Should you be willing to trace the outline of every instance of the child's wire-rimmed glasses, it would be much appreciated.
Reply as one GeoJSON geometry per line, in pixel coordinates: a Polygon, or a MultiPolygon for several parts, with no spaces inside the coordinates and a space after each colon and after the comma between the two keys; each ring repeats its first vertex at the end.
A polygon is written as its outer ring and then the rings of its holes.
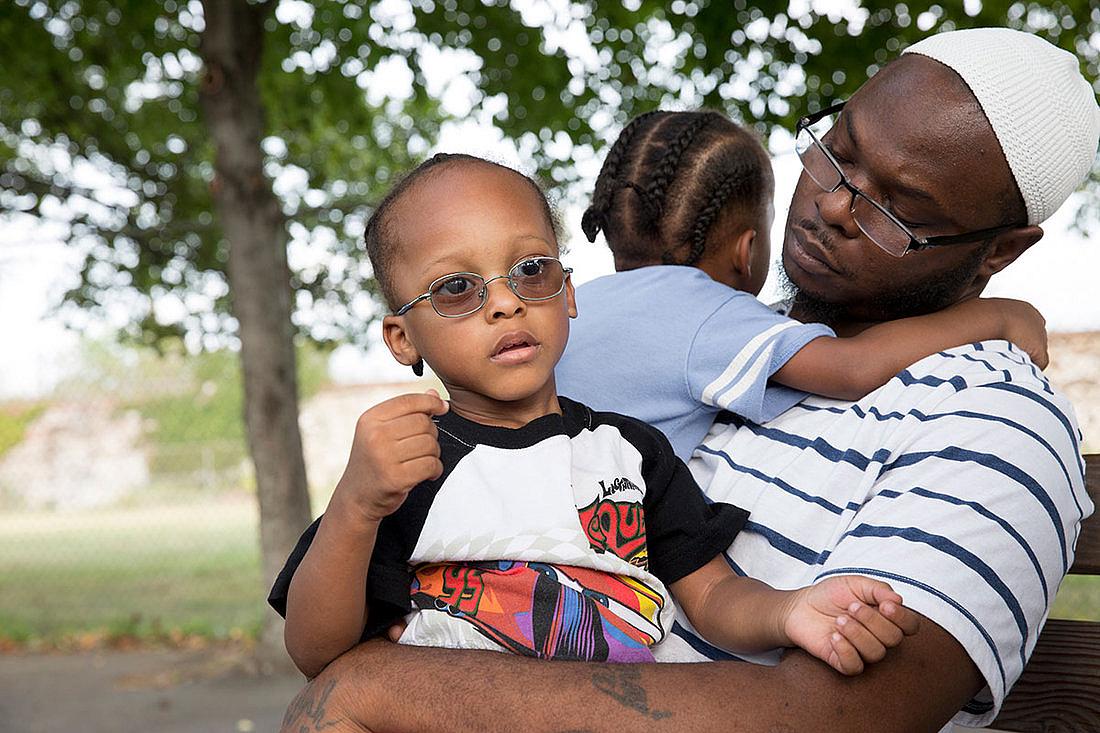
{"type": "Polygon", "coordinates": [[[557,258],[546,256],[525,258],[513,265],[507,274],[486,278],[476,273],[460,272],[444,275],[432,281],[426,291],[396,310],[395,315],[402,316],[419,302],[427,299],[437,314],[446,318],[457,318],[469,315],[481,309],[487,300],[487,286],[497,279],[506,279],[509,287],[518,298],[527,302],[545,301],[557,297],[564,289],[566,277],[572,272],[572,268],[564,267],[557,258]]]}

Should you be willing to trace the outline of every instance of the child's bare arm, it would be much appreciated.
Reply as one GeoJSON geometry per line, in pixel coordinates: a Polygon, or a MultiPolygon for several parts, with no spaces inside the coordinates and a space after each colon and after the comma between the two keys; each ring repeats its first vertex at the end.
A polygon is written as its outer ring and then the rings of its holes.
{"type": "Polygon", "coordinates": [[[714,644],[734,652],[755,653],[778,647],[797,645],[843,674],[859,674],[867,663],[881,660],[888,649],[900,643],[904,636],[916,633],[920,617],[902,605],[902,599],[884,583],[860,576],[834,577],[795,591],[780,591],[754,579],[735,575],[721,558],[717,557],[705,566],[671,585],[670,589],[697,631],[714,644]]]}
{"type": "Polygon", "coordinates": [[[1011,299],[989,298],[968,300],[935,313],[877,324],[855,336],[844,338],[821,337],[809,342],[771,377],[775,382],[804,391],[840,399],[857,400],[881,386],[902,370],[923,358],[942,350],[988,339],[1006,339],[1023,348],[1041,369],[1048,364],[1045,320],[1034,307],[1025,302],[1011,299]]]}
{"type": "Polygon", "coordinates": [[[331,661],[358,642],[367,621],[366,579],[379,525],[383,518],[396,511],[416,484],[438,477],[442,473],[436,429],[430,416],[446,412],[447,406],[436,393],[405,395],[388,400],[365,412],[359,419],[348,464],[334,492],[313,541],[291,581],[287,596],[285,643],[290,656],[306,677],[314,677],[331,661]]]}
{"type": "Polygon", "coordinates": [[[313,678],[331,661],[358,642],[366,623],[365,588],[367,573],[377,531],[377,524],[351,517],[339,510],[335,493],[312,543],[294,575],[288,590],[284,637],[287,650],[296,665],[306,677],[313,678]]]}

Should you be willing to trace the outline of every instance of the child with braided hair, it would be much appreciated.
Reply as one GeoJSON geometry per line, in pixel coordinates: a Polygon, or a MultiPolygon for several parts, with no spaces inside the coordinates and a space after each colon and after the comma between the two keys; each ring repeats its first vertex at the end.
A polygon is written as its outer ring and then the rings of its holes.
{"type": "MultiPolygon", "coordinates": [[[[613,254],[617,273],[589,282],[577,289],[579,315],[557,373],[560,392],[597,408],[629,414],[664,431],[678,456],[687,460],[722,410],[761,424],[799,403],[809,393],[847,400],[860,400],[916,361],[945,349],[987,339],[1004,338],[1022,347],[1040,368],[1047,363],[1045,321],[1030,304],[1010,299],[971,299],[936,313],[874,325],[840,339],[826,324],[797,322],[757,301],[769,269],[774,180],[768,154],[754,135],[715,111],[672,112],[656,111],[637,116],[623,130],[607,155],[581,226],[590,242],[602,231],[613,254]]],[[[832,268],[826,252],[806,247],[811,267],[832,268]]]]}

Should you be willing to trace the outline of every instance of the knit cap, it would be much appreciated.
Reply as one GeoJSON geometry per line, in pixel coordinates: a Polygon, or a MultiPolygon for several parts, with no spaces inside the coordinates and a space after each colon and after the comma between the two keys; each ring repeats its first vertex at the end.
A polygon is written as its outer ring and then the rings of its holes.
{"type": "Polygon", "coordinates": [[[903,53],[915,53],[937,60],[954,70],[969,87],[982,108],[1000,144],[1026,205],[1029,224],[1037,224],[1050,217],[1087,176],[1095,159],[1100,131],[1100,112],[1093,89],[1081,73],[1077,57],[1032,34],[1005,28],[981,28],[938,33],[907,48],[903,53]]]}

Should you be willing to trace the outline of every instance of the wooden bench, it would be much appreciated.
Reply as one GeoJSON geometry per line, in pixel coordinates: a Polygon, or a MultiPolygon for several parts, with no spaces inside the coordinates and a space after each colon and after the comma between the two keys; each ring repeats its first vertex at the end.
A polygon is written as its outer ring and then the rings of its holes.
{"type": "MultiPolygon", "coordinates": [[[[1051,619],[1046,623],[1028,664],[1007,698],[998,717],[991,728],[1022,733],[1083,733],[1100,730],[1100,622],[1051,619]]],[[[1084,523],[1076,548],[1075,560],[1070,574],[1100,576],[1100,510],[1084,523]]],[[[1086,460],[1086,486],[1093,500],[1100,508],[1100,455],[1087,455],[1086,460]]]]}

